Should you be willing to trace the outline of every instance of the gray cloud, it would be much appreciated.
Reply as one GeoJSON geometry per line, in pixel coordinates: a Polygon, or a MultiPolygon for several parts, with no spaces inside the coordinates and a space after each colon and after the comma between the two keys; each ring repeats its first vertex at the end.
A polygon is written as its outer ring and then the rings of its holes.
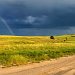
{"type": "MultiPolygon", "coordinates": [[[[62,31],[65,29],[66,30],[70,29],[68,30],[72,30],[70,28],[75,26],[75,1],[73,0],[0,0],[0,16],[9,24],[12,29],[19,29],[20,32],[23,29],[30,28],[41,29],[39,33],[44,31],[43,29],[48,29],[52,31],[52,33],[55,33],[55,31],[53,32],[52,30],[58,30],[60,34],[61,33],[63,33],[59,30],[63,30],[62,31]]],[[[14,32],[17,33],[17,32],[18,31],[14,32]]],[[[50,32],[49,30],[48,32],[50,32]]],[[[40,33],[42,34],[44,33],[40,33]]]]}
{"type": "Polygon", "coordinates": [[[33,24],[37,19],[37,17],[29,16],[28,15],[24,21],[25,23],[29,24],[33,24]]]}
{"type": "Polygon", "coordinates": [[[37,27],[40,25],[46,24],[47,20],[47,16],[44,15],[40,17],[28,16],[27,16],[25,20],[24,19],[25,24],[30,24],[34,25],[35,28],[37,24],[37,27]]]}

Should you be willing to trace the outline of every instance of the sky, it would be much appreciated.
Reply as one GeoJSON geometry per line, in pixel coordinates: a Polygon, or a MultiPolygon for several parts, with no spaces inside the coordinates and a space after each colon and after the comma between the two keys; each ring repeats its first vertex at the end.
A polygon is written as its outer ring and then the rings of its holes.
{"type": "Polygon", "coordinates": [[[69,34],[74,34],[75,32],[75,0],[0,0],[0,34],[7,35],[54,35],[69,34]]]}

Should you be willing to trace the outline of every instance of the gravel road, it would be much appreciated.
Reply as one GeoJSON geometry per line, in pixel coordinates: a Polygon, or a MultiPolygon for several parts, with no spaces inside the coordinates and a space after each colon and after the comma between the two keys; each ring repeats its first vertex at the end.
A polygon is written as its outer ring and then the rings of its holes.
{"type": "Polygon", "coordinates": [[[75,55],[73,56],[63,57],[56,59],[54,59],[50,61],[45,61],[40,63],[36,63],[23,66],[15,67],[7,68],[3,68],[5,69],[0,68],[0,75],[75,75],[75,55]]]}

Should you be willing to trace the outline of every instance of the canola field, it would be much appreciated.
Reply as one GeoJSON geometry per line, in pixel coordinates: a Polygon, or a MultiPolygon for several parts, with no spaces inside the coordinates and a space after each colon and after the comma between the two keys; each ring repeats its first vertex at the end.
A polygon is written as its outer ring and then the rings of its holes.
{"type": "Polygon", "coordinates": [[[0,65],[2,66],[6,66],[8,67],[13,66],[24,65],[30,63],[38,62],[46,60],[54,59],[60,57],[71,55],[74,55],[75,53],[75,35],[71,34],[73,35],[68,35],[54,36],[54,39],[51,39],[50,36],[0,36],[0,65]]]}

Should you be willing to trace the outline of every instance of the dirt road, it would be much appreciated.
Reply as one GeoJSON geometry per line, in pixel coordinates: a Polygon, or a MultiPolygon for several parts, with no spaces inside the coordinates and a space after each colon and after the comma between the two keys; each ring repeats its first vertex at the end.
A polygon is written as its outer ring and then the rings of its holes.
{"type": "Polygon", "coordinates": [[[8,68],[2,69],[0,69],[0,75],[75,75],[75,56],[68,56],[70,57],[65,57],[59,58],[56,60],[47,61],[39,63],[30,64],[25,66],[15,67],[8,68]]]}

